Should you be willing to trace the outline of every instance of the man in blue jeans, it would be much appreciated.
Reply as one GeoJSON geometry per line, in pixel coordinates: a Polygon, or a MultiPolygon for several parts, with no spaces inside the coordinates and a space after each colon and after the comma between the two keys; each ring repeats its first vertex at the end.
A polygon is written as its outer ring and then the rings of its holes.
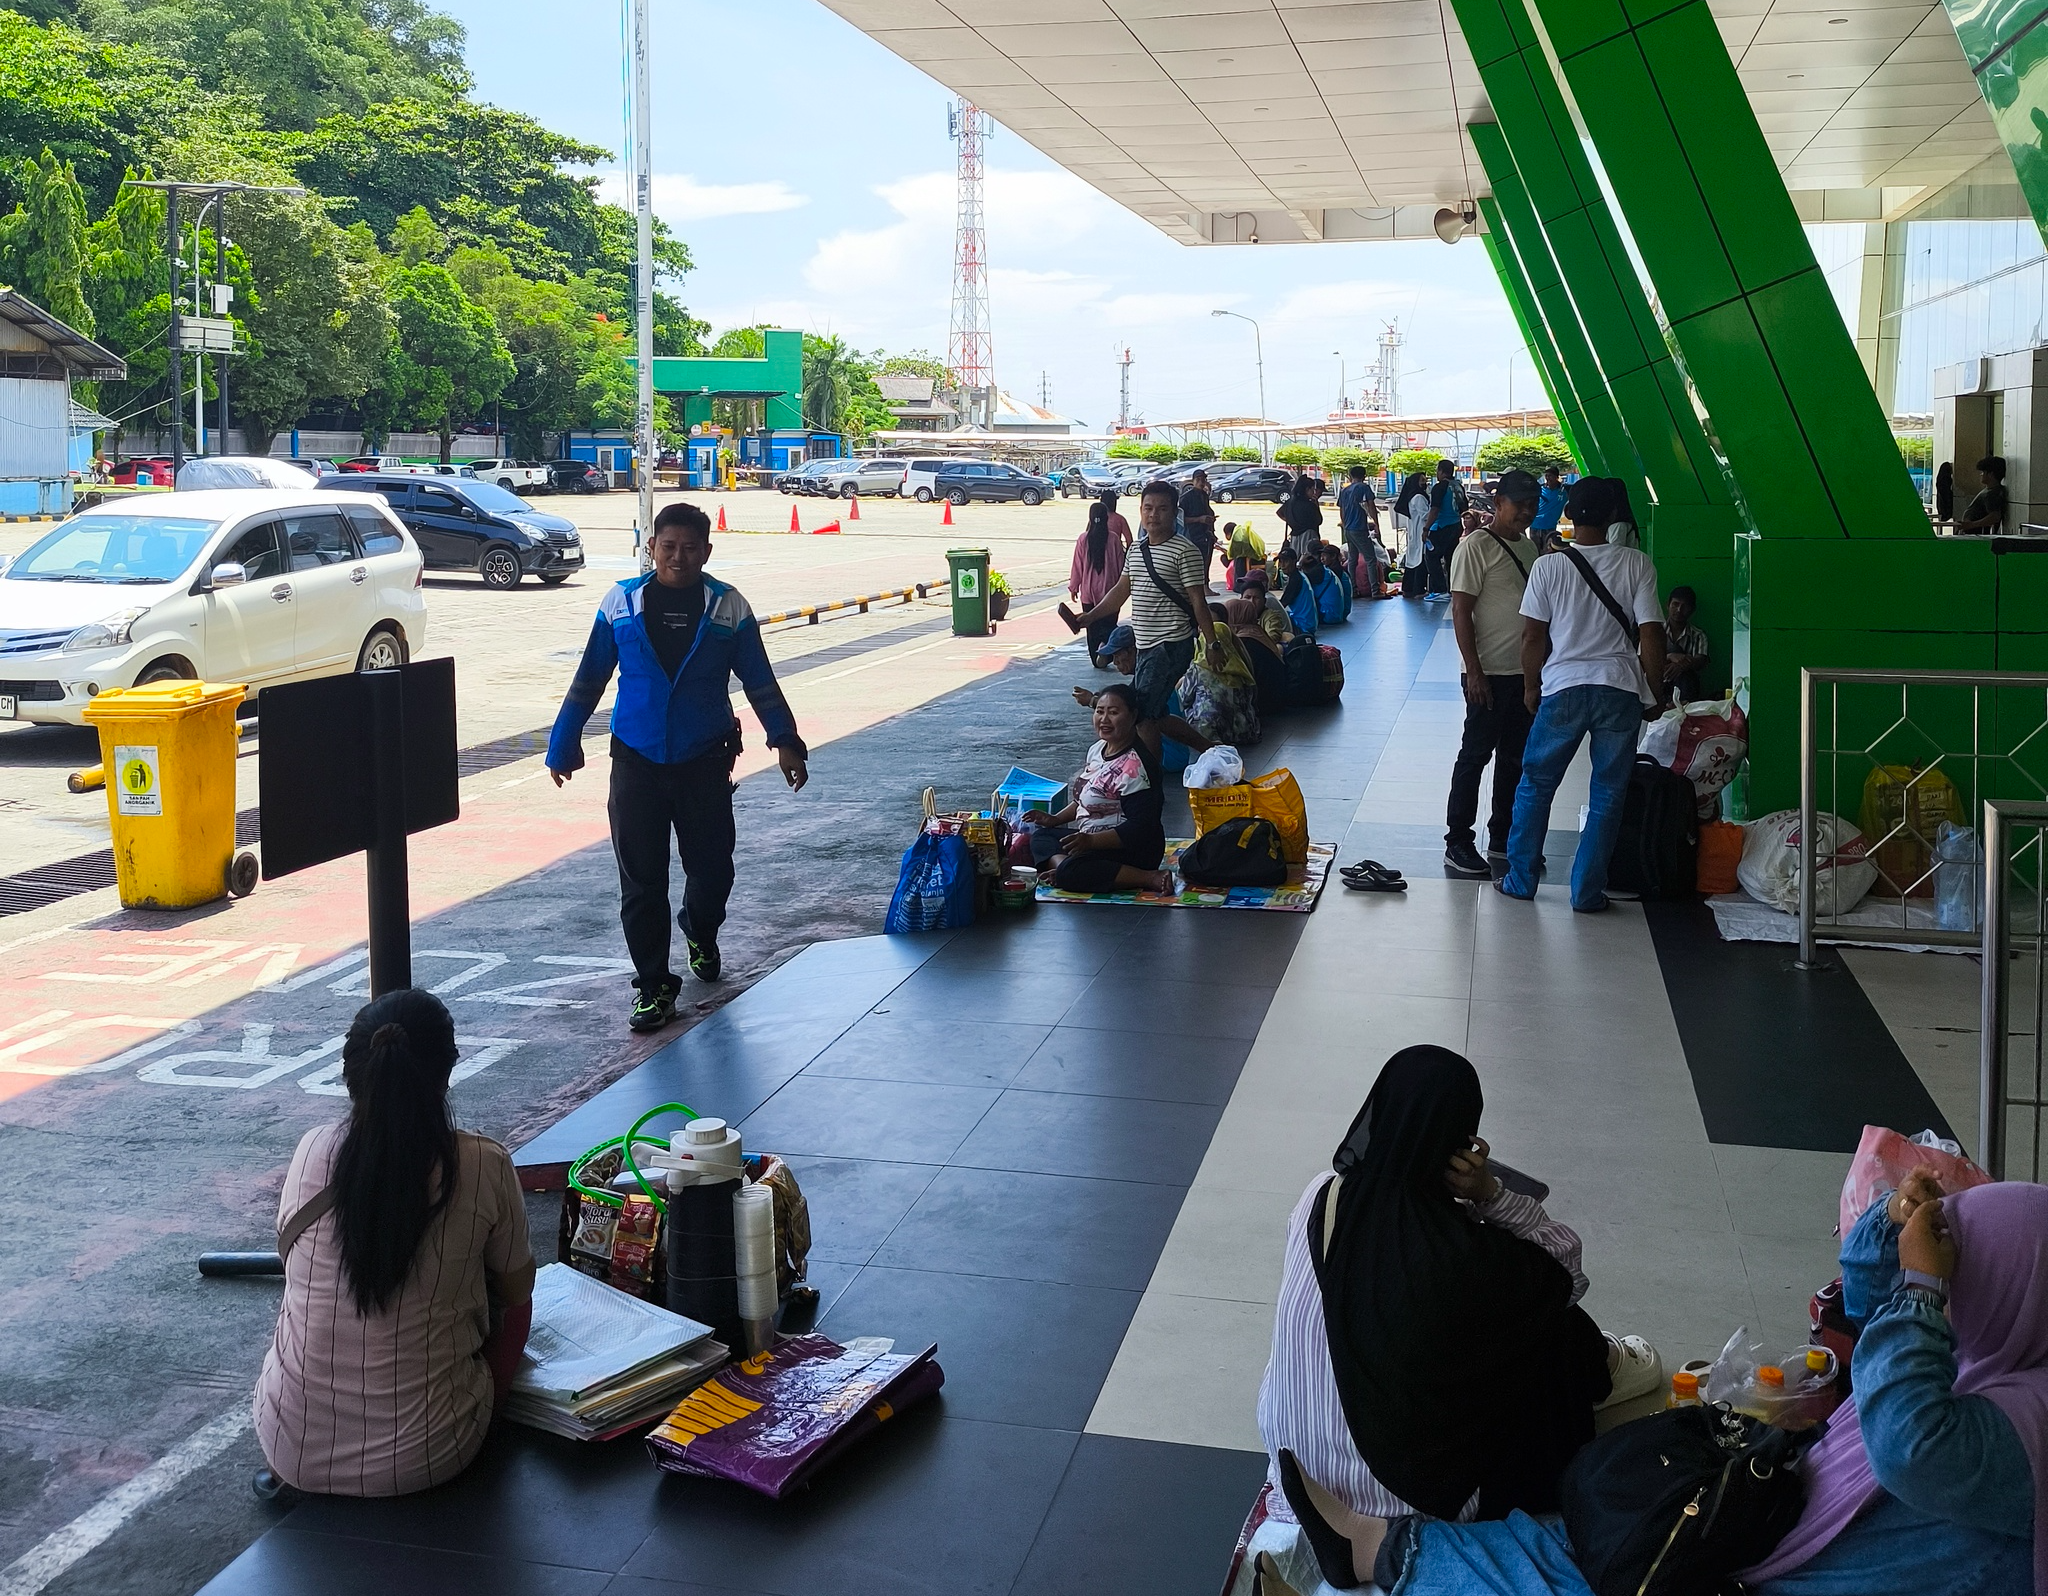
{"type": "Polygon", "coordinates": [[[1582,740],[1590,736],[1592,769],[1587,820],[1578,842],[1571,883],[1571,905],[1576,912],[1595,913],[1609,908],[1605,885],[1637,747],[1643,709],[1658,700],[1648,684],[1662,682],[1666,639],[1655,566],[1640,550],[1606,543],[1613,508],[1611,488],[1603,478],[1582,478],[1570,488],[1565,512],[1575,526],[1570,548],[1535,560],[1522,601],[1522,662],[1526,702],[1534,717],[1524,749],[1521,778],[1515,795],[1506,874],[1495,887],[1509,898],[1532,899],[1554,795],[1582,740]]]}

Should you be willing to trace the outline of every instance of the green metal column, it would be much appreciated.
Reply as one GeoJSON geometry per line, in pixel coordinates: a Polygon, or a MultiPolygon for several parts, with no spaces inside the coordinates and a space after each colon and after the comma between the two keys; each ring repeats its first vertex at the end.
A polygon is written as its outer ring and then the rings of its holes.
{"type": "Polygon", "coordinates": [[[1605,466],[1598,474],[1623,478],[1637,504],[1648,502],[1634,444],[1609,391],[1526,194],[1491,123],[1468,128],[1485,163],[1490,146],[1501,170],[1487,165],[1494,203],[1501,235],[1519,261],[1531,299],[1536,306],[1583,415],[1592,449],[1605,466]],[[1482,143],[1482,127],[1496,136],[1482,143]]]}
{"type": "Polygon", "coordinates": [[[1603,464],[1584,441],[1586,421],[1554,346],[1500,221],[1498,207],[1489,196],[1477,201],[1488,228],[1481,236],[1505,296],[1558,420],[1561,432],[1581,473],[1604,474],[1603,464]]]}
{"type": "MultiPolygon", "coordinates": [[[[1453,0],[1496,118],[1495,126],[1477,125],[1468,130],[1497,189],[1510,162],[1532,208],[1631,440],[1657,505],[1732,505],[1731,495],[1626,252],[1521,0],[1453,0]]],[[[1729,537],[1739,528],[1731,514],[1724,529],[1729,537]]]]}
{"type": "Polygon", "coordinates": [[[1925,538],[1932,535],[1888,427],[1790,201],[1706,1],[1532,0],[1658,297],[1689,379],[1707,412],[1756,530],[1766,538],[1925,538]]]}

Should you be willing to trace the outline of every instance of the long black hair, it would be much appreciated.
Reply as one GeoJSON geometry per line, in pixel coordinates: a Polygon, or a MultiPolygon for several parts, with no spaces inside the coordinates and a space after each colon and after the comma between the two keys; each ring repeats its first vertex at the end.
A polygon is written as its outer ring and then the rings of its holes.
{"type": "Polygon", "coordinates": [[[458,1146],[446,1093],[457,1053],[452,1016],[437,996],[409,987],[376,998],[357,1013],[343,1045],[343,1077],[351,1103],[350,1118],[332,1173],[342,1263],[359,1315],[382,1311],[407,1280],[426,1229],[451,1200],[457,1176],[458,1146]]]}
{"type": "Polygon", "coordinates": [[[1426,476],[1420,472],[1412,472],[1404,479],[1394,507],[1394,514],[1402,516],[1408,515],[1410,502],[1418,495],[1426,495],[1426,476]]]}
{"type": "Polygon", "coordinates": [[[1086,562],[1090,569],[1100,571],[1105,568],[1110,534],[1109,507],[1106,498],[1098,498],[1089,506],[1086,534],[1087,543],[1086,562]]]}

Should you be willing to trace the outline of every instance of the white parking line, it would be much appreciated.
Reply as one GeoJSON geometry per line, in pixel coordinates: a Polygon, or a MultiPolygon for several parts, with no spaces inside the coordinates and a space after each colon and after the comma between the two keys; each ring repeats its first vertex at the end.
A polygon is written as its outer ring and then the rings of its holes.
{"type": "Polygon", "coordinates": [[[118,1531],[131,1518],[234,1443],[252,1423],[251,1412],[246,1405],[223,1414],[65,1526],[53,1532],[0,1572],[0,1596],[34,1596],[118,1531]]]}

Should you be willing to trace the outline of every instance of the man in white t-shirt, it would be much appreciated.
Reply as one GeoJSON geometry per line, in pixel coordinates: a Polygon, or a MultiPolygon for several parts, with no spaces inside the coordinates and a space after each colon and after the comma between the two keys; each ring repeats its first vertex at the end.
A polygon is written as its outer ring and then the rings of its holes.
{"type": "Polygon", "coordinates": [[[1592,777],[1587,819],[1578,842],[1571,884],[1571,904],[1578,913],[1608,909],[1605,883],[1637,747],[1643,708],[1656,705],[1665,659],[1665,634],[1655,566],[1640,550],[1609,544],[1606,532],[1615,510],[1610,483],[1590,476],[1572,485],[1565,510],[1575,529],[1569,550],[1545,555],[1534,563],[1523,599],[1522,663],[1527,707],[1534,713],[1515,799],[1506,876],[1494,885],[1508,897],[1532,899],[1554,795],[1582,740],[1591,736],[1592,777]]]}

